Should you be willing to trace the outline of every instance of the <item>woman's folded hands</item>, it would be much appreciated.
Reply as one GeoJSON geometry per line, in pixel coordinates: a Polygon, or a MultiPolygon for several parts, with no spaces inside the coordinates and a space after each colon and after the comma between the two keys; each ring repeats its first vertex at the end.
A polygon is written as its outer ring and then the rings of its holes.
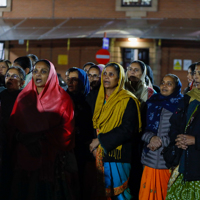
{"type": "Polygon", "coordinates": [[[150,141],[148,145],[147,146],[151,151],[155,151],[156,150],[160,147],[162,146],[162,142],[160,138],[157,136],[153,136],[150,141]]]}
{"type": "Polygon", "coordinates": [[[179,134],[178,136],[177,134],[177,137],[175,141],[176,141],[176,144],[175,145],[179,148],[186,150],[188,147],[188,146],[196,144],[195,143],[195,137],[190,135],[183,134],[179,134]]]}

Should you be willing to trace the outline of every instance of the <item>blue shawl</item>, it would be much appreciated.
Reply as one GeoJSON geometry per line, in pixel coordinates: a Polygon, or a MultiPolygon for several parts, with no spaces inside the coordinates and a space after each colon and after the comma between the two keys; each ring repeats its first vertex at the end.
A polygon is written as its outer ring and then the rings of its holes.
{"type": "Polygon", "coordinates": [[[90,85],[88,77],[85,71],[81,69],[77,68],[76,68],[78,72],[78,77],[81,81],[81,82],[83,85],[81,93],[85,96],[87,96],[87,95],[90,91],[90,85]]]}
{"type": "Polygon", "coordinates": [[[71,92],[70,93],[68,89],[66,90],[68,94],[69,94],[72,99],[75,105],[76,104],[80,104],[78,103],[83,102],[90,91],[90,85],[88,77],[85,71],[81,69],[73,67],[74,68],[77,70],[78,74],[79,83],[78,92],[75,94],[71,92]]]}
{"type": "Polygon", "coordinates": [[[163,96],[161,93],[154,94],[151,98],[148,99],[146,103],[147,105],[147,126],[145,131],[149,131],[154,133],[156,135],[159,127],[160,119],[161,112],[164,107],[166,109],[173,113],[175,112],[178,104],[180,100],[183,96],[181,93],[181,89],[182,85],[179,79],[178,78],[178,82],[174,91],[171,95],[167,96],[163,96]]]}

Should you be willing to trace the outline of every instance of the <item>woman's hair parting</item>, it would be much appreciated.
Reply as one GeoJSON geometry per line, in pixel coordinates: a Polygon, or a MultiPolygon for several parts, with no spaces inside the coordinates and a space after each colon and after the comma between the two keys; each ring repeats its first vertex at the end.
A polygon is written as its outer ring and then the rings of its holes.
{"type": "Polygon", "coordinates": [[[120,71],[120,69],[118,65],[116,63],[110,62],[112,63],[108,63],[105,67],[104,69],[107,69],[105,68],[112,66],[110,67],[114,67],[117,73],[119,79],[120,71]]]}
{"type": "MultiPolygon", "coordinates": [[[[134,60],[136,61],[131,62],[131,64],[134,63],[140,64],[139,65],[142,71],[143,74],[144,71],[146,66],[145,63],[139,60],[134,60]]],[[[146,73],[147,73],[147,72],[146,71],[146,73]]]]}
{"type": "Polygon", "coordinates": [[[42,59],[40,60],[38,60],[35,64],[35,65],[40,62],[44,62],[50,70],[50,62],[48,60],[42,59]]]}
{"type": "Polygon", "coordinates": [[[162,78],[166,77],[170,77],[173,78],[174,81],[177,87],[179,80],[179,79],[176,75],[172,74],[167,74],[162,78]]]}
{"type": "Polygon", "coordinates": [[[89,69],[88,71],[93,68],[97,69],[99,72],[100,73],[101,72],[99,67],[96,65],[92,65],[89,69]]]}
{"type": "Polygon", "coordinates": [[[83,69],[88,65],[93,66],[91,65],[95,65],[95,63],[91,62],[87,62],[87,63],[83,65],[83,69]]]}

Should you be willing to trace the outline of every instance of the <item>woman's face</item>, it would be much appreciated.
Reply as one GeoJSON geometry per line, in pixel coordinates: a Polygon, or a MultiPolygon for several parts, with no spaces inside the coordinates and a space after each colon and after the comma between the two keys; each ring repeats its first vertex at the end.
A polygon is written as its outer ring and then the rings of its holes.
{"type": "Polygon", "coordinates": [[[72,72],[70,72],[68,76],[67,84],[68,86],[68,91],[73,93],[77,93],[79,88],[77,87],[79,87],[78,82],[79,81],[78,76],[78,72],[76,71],[72,72]]]}
{"type": "Polygon", "coordinates": [[[164,96],[168,96],[172,94],[174,92],[175,88],[175,82],[173,78],[169,76],[165,76],[167,77],[164,77],[161,83],[160,88],[160,93],[164,96]]]}
{"type": "Polygon", "coordinates": [[[0,76],[5,76],[6,72],[8,69],[8,68],[5,62],[0,62],[0,76]]]}
{"type": "Polygon", "coordinates": [[[127,74],[130,81],[138,81],[141,79],[143,72],[142,74],[142,70],[139,64],[137,63],[132,63],[127,69],[127,74]]]}
{"type": "Polygon", "coordinates": [[[111,66],[107,67],[106,67],[103,73],[103,85],[105,89],[115,89],[113,88],[117,87],[119,79],[118,76],[117,72],[115,68],[111,66]]]}
{"type": "Polygon", "coordinates": [[[88,72],[88,76],[91,88],[92,87],[93,88],[99,85],[100,83],[100,75],[99,70],[95,68],[91,68],[88,72]]]}
{"type": "Polygon", "coordinates": [[[194,76],[195,84],[196,88],[200,89],[200,65],[198,65],[195,67],[194,76]]]}
{"type": "Polygon", "coordinates": [[[35,66],[33,72],[32,71],[33,75],[33,79],[38,91],[39,94],[45,86],[47,80],[49,75],[50,70],[48,66],[47,66],[45,62],[38,62],[35,66]]]}
{"type": "Polygon", "coordinates": [[[5,78],[5,83],[6,87],[8,90],[9,91],[14,91],[18,90],[23,86],[24,82],[21,78],[20,75],[20,74],[17,69],[11,69],[6,73],[5,78]]]}
{"type": "Polygon", "coordinates": [[[192,83],[193,79],[193,76],[192,71],[189,67],[187,76],[188,82],[188,83],[192,83]]]}

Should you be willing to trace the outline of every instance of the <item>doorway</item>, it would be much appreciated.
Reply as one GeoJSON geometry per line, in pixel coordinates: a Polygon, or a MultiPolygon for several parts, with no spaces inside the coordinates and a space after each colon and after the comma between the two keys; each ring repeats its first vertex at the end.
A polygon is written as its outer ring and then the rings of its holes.
{"type": "Polygon", "coordinates": [[[149,65],[149,49],[147,48],[136,48],[138,49],[134,48],[123,48],[121,49],[122,53],[122,62],[123,62],[122,64],[125,69],[130,65],[130,63],[134,61],[135,60],[140,60],[144,62],[145,64],[149,65]]]}

